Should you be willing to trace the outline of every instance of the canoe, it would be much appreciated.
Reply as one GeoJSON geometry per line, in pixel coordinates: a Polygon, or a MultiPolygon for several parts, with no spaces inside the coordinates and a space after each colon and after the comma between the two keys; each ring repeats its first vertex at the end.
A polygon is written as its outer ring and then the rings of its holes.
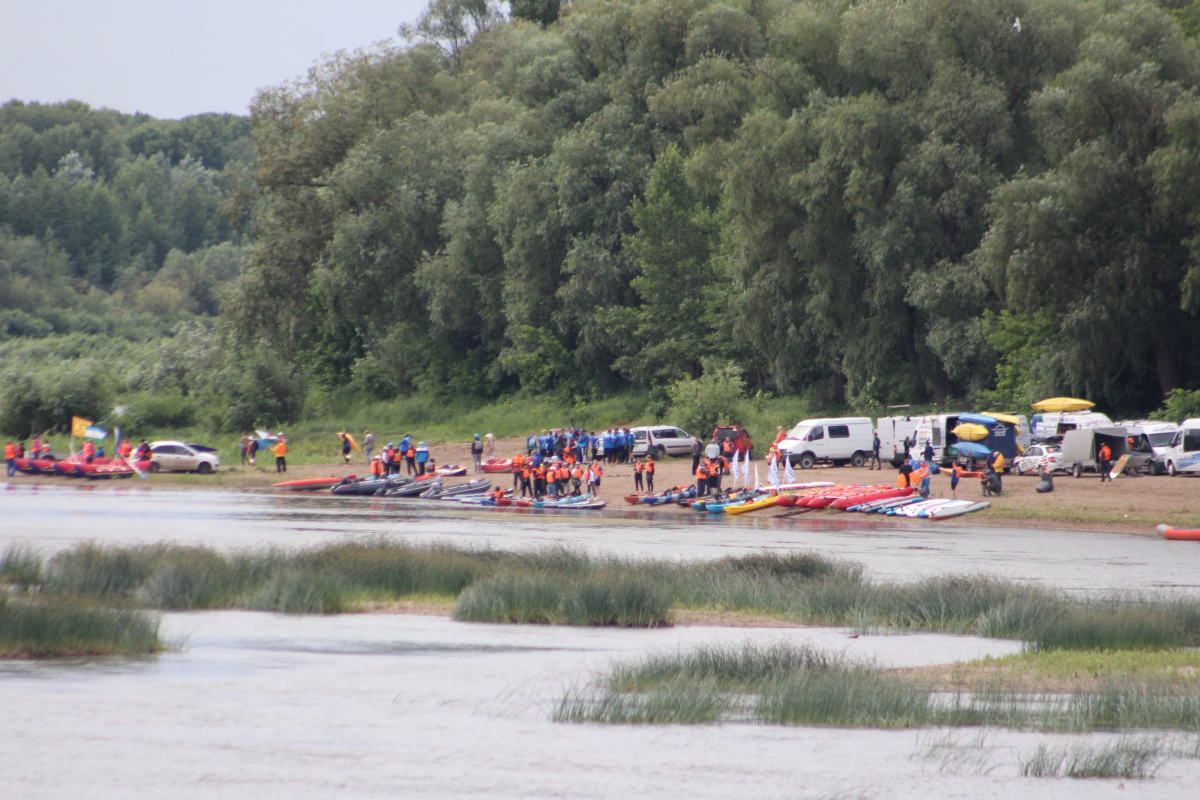
{"type": "MultiPolygon", "coordinates": [[[[300,479],[278,483],[273,485],[273,487],[293,491],[309,491],[329,489],[341,483],[344,478],[332,477],[320,478],[300,479]]],[[[351,475],[351,480],[355,477],[351,475]]]]}
{"type": "Polygon", "coordinates": [[[831,503],[830,507],[839,510],[846,510],[852,506],[882,500],[906,496],[914,491],[910,486],[905,488],[895,488],[849,496],[837,499],[831,503]]]}
{"type": "MultiPolygon", "coordinates": [[[[623,497],[626,503],[633,504],[660,504],[664,498],[673,497],[677,498],[680,493],[690,490],[693,496],[695,492],[695,484],[689,484],[672,487],[654,494],[639,494],[637,493],[623,497]]],[[[675,502],[678,500],[671,500],[668,502],[675,502]]]]}
{"type": "Polygon", "coordinates": [[[663,493],[656,495],[648,495],[641,498],[641,503],[649,505],[660,505],[674,503],[695,497],[696,488],[693,484],[686,487],[676,487],[663,493]]]}
{"type": "Polygon", "coordinates": [[[886,501],[885,503],[870,508],[864,509],[864,513],[879,514],[887,514],[889,509],[898,508],[923,502],[925,501],[918,495],[913,495],[908,497],[886,501]]]}
{"type": "Polygon", "coordinates": [[[1200,529],[1188,529],[1171,527],[1164,524],[1160,524],[1156,528],[1157,533],[1164,538],[1171,540],[1194,541],[1200,541],[1200,529]]]}
{"type": "Polygon", "coordinates": [[[511,473],[513,468],[512,463],[512,459],[506,459],[488,458],[481,464],[481,468],[484,473],[511,473]]]}

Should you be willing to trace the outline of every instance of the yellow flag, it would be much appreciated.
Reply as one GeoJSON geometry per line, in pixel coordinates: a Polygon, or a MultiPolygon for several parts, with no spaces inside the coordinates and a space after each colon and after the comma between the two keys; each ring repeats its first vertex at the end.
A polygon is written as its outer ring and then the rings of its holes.
{"type": "Polygon", "coordinates": [[[93,424],[93,421],[82,418],[83,417],[73,416],[72,421],[71,436],[77,438],[86,438],[86,434],[87,428],[93,424]]]}

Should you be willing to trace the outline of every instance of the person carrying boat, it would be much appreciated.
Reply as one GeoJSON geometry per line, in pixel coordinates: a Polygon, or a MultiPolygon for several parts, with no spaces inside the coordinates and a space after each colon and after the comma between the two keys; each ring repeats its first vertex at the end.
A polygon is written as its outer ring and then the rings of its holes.
{"type": "Polygon", "coordinates": [[[654,476],[656,467],[653,459],[647,459],[645,463],[644,477],[645,485],[645,491],[652,494],[654,491],[654,476]]]}
{"type": "Polygon", "coordinates": [[[423,476],[426,470],[426,466],[430,459],[429,451],[426,442],[420,442],[413,452],[416,463],[417,476],[423,476]]]}
{"type": "Polygon", "coordinates": [[[342,442],[341,454],[344,460],[346,466],[349,466],[351,455],[351,445],[349,436],[346,433],[342,432],[338,434],[342,442]]]}
{"type": "Polygon", "coordinates": [[[641,461],[635,458],[633,461],[633,472],[635,493],[643,491],[644,487],[643,477],[644,471],[644,467],[641,461]]]}
{"type": "Polygon", "coordinates": [[[474,473],[482,473],[481,462],[484,448],[481,439],[480,434],[476,433],[471,443],[470,450],[473,462],[473,469],[474,473]]]}
{"type": "Polygon", "coordinates": [[[276,473],[286,473],[287,469],[286,458],[288,448],[284,434],[280,432],[277,443],[275,447],[276,465],[276,473]]]}

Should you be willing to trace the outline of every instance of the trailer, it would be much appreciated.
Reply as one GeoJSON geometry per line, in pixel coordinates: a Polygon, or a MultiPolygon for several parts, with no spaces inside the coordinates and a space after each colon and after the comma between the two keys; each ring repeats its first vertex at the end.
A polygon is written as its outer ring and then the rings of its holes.
{"type": "Polygon", "coordinates": [[[1112,454],[1111,463],[1115,463],[1118,459],[1128,453],[1127,439],[1128,433],[1124,427],[1103,427],[1080,428],[1066,431],[1063,435],[1062,448],[1062,467],[1075,477],[1080,479],[1085,471],[1098,471],[1097,453],[1103,444],[1108,444],[1112,454]]]}

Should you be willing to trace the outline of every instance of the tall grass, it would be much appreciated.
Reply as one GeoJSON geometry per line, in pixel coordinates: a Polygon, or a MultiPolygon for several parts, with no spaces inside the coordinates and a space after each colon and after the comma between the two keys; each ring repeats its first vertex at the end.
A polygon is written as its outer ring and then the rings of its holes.
{"type": "Polygon", "coordinates": [[[463,620],[587,624],[654,625],[668,621],[671,607],[770,614],[810,624],[944,631],[1023,640],[1032,651],[1156,649],[1200,645],[1200,600],[1121,595],[1081,600],[1061,592],[981,575],[942,575],[908,583],[868,580],[858,564],[812,553],[764,552],[707,561],[623,558],[556,546],[515,552],[446,545],[411,545],[399,540],[377,537],[293,551],[266,549],[224,553],[204,547],[163,544],[117,547],[83,543],[44,562],[29,548],[10,548],[0,560],[0,580],[102,599],[119,599],[162,610],[234,607],[324,613],[351,610],[368,601],[389,601],[418,594],[458,599],[456,615],[463,620]]]}
{"type": "Polygon", "coordinates": [[[1020,758],[1019,768],[1022,775],[1032,777],[1111,778],[1144,779],[1152,778],[1168,757],[1164,752],[1163,742],[1159,739],[1123,738],[1115,742],[1094,746],[1083,744],[1066,747],[1050,747],[1041,744],[1030,756],[1020,758]]]}
{"type": "Polygon", "coordinates": [[[741,648],[701,647],[685,652],[653,654],[631,663],[616,663],[589,681],[566,692],[553,715],[559,721],[637,722],[706,722],[739,718],[770,724],[886,728],[930,726],[991,726],[1048,731],[1138,730],[1200,730],[1200,686],[1118,679],[1067,694],[1039,694],[1016,691],[999,686],[973,692],[941,693],[872,664],[811,648],[782,644],[767,648],[748,644],[741,648]]]}
{"type": "Polygon", "coordinates": [[[157,619],[141,611],[91,606],[76,599],[49,596],[29,598],[12,598],[0,595],[0,657],[11,658],[86,655],[133,655],[151,653],[160,648],[157,619]]]}

